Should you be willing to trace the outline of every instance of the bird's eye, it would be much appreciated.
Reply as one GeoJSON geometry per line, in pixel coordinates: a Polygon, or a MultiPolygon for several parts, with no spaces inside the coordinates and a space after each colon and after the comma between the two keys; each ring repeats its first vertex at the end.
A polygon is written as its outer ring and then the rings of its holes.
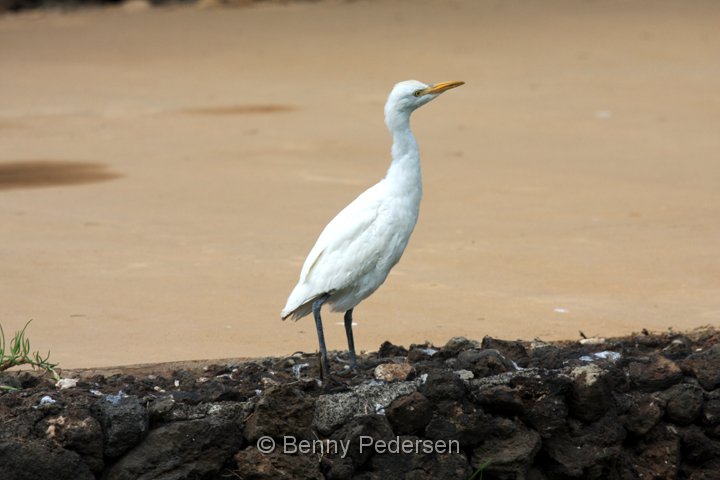
{"type": "Polygon", "coordinates": [[[422,89],[418,89],[420,90],[416,90],[413,94],[415,97],[419,97],[421,95],[422,91],[422,89]]]}

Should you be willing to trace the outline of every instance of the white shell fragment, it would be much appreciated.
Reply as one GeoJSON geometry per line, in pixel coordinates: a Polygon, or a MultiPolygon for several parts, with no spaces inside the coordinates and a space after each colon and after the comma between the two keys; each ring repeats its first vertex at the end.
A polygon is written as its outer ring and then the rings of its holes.
{"type": "Polygon", "coordinates": [[[63,378],[56,382],[55,386],[60,389],[67,389],[76,387],[79,379],[63,378]]]}
{"type": "Polygon", "coordinates": [[[600,359],[608,360],[614,362],[618,360],[621,356],[621,354],[617,352],[611,351],[604,351],[600,352],[597,352],[590,355],[585,355],[580,357],[579,360],[587,362],[591,362],[600,359]]]}

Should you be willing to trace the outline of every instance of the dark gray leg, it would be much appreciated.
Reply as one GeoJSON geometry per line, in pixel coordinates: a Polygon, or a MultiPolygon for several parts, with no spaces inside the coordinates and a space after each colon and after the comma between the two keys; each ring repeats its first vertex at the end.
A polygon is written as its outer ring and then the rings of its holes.
{"type": "Polygon", "coordinates": [[[344,321],[350,357],[350,369],[356,369],[357,365],[352,328],[352,315],[353,309],[349,309],[351,310],[346,311],[344,317],[344,321]]]}
{"type": "Polygon", "coordinates": [[[323,305],[328,299],[329,295],[325,294],[317,299],[313,302],[313,312],[316,324],[321,358],[321,380],[324,373],[330,374],[328,357],[325,342],[320,311],[323,305]]]}

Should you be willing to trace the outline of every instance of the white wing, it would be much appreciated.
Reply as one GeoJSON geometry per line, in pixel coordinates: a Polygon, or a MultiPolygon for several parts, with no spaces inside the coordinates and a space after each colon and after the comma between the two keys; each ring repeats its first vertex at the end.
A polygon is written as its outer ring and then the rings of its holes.
{"type": "Polygon", "coordinates": [[[380,240],[375,234],[377,228],[376,221],[382,209],[385,185],[381,181],[363,193],[334,217],[324,229],[309,254],[302,268],[299,281],[289,297],[286,305],[282,312],[282,317],[286,318],[292,314],[295,319],[310,313],[312,302],[320,295],[345,288],[375,264],[376,258],[381,250],[381,245],[371,245],[380,240]]]}

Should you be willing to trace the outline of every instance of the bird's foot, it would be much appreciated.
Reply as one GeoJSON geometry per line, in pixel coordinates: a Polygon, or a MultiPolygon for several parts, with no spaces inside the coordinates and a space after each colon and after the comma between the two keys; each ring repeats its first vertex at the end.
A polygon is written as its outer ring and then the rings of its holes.
{"type": "Polygon", "coordinates": [[[358,367],[357,360],[354,354],[350,354],[350,359],[346,360],[342,358],[338,355],[335,359],[336,361],[345,365],[345,370],[349,369],[354,371],[358,370],[358,367]]]}

